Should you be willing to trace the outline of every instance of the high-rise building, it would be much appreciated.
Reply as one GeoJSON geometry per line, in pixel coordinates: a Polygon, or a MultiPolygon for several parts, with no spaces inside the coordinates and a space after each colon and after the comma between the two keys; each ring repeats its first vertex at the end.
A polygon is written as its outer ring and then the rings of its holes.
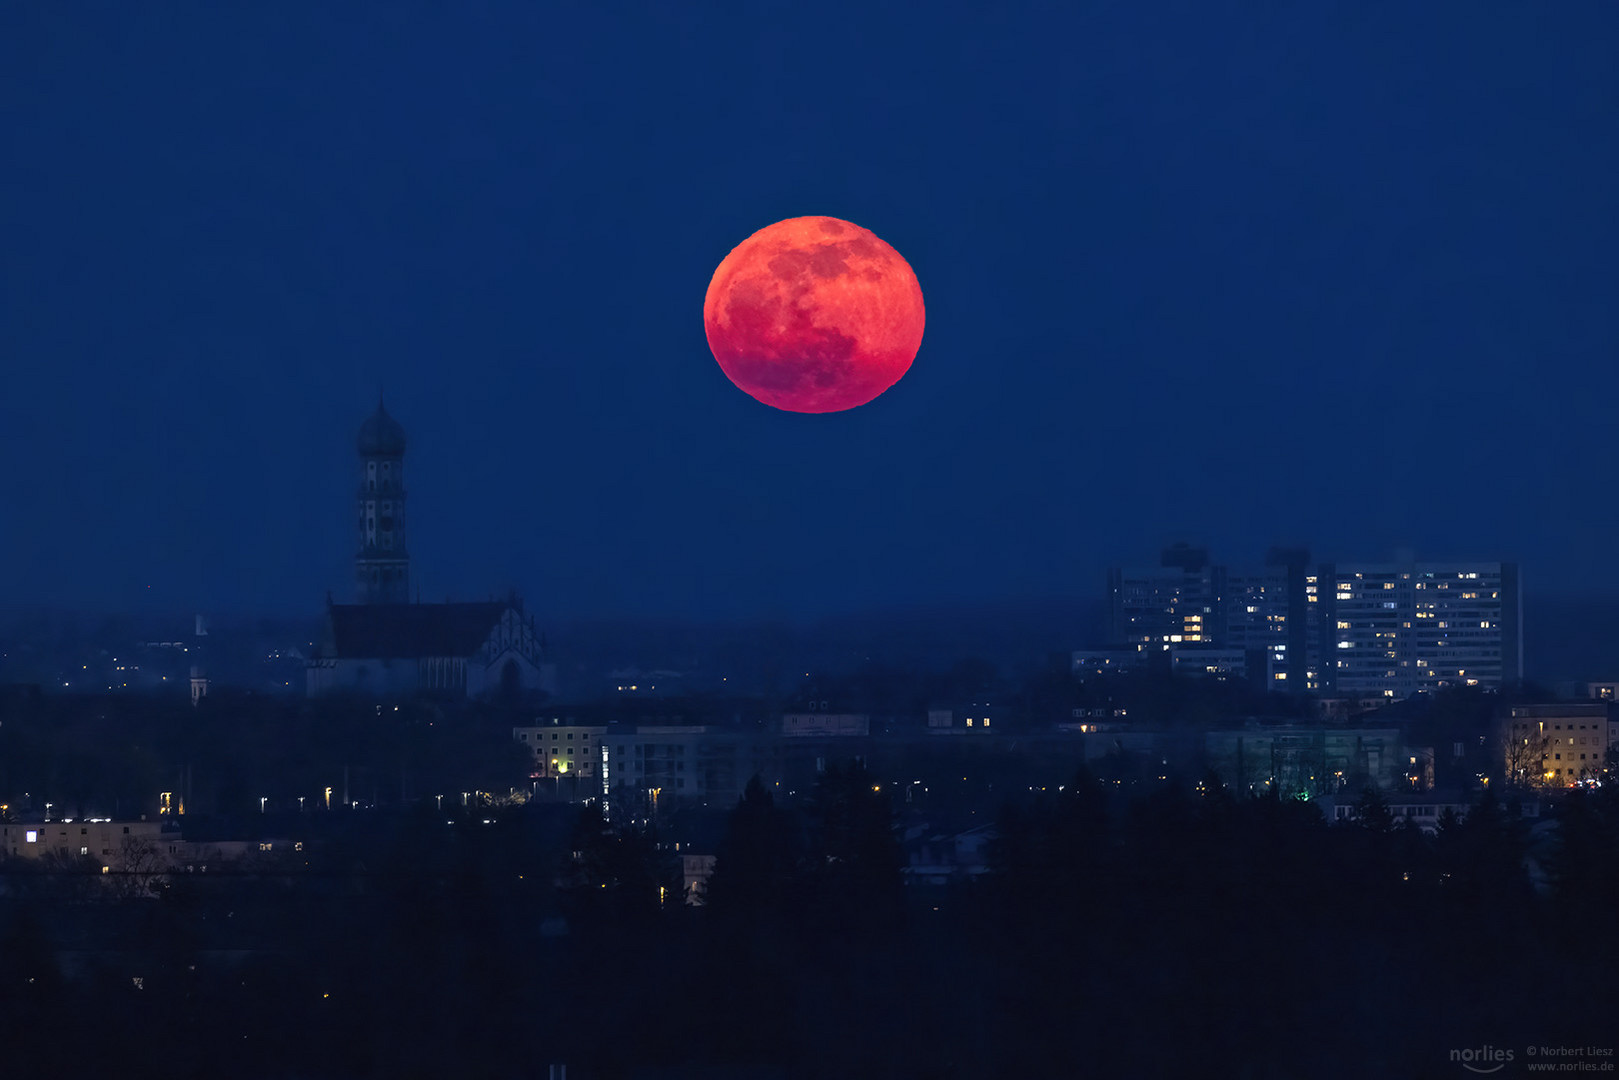
{"type": "Polygon", "coordinates": [[[1250,677],[1273,690],[1404,699],[1414,693],[1456,686],[1501,687],[1522,679],[1521,592],[1516,564],[1499,562],[1417,562],[1408,555],[1395,563],[1311,564],[1307,549],[1273,548],[1261,568],[1241,569],[1210,563],[1206,550],[1181,544],[1164,551],[1158,568],[1109,570],[1109,646],[1154,658],[1192,649],[1233,650],[1245,653],[1250,677]]]}
{"type": "Polygon", "coordinates": [[[1178,544],[1163,551],[1159,567],[1132,569],[1116,568],[1109,570],[1109,644],[1147,652],[1162,652],[1177,644],[1215,644],[1222,621],[1221,595],[1224,587],[1224,569],[1209,565],[1207,550],[1178,544]]]}
{"type": "Polygon", "coordinates": [[[1223,647],[1263,653],[1265,682],[1272,690],[1294,692],[1308,689],[1307,643],[1308,613],[1306,587],[1309,570],[1309,552],[1305,549],[1274,548],[1269,552],[1262,570],[1225,570],[1222,606],[1225,616],[1217,639],[1223,647]]]}
{"type": "Polygon", "coordinates": [[[1109,570],[1110,617],[1109,644],[1146,653],[1182,653],[1181,667],[1196,659],[1185,655],[1198,649],[1236,651],[1248,654],[1242,666],[1252,678],[1279,692],[1308,690],[1307,643],[1309,622],[1305,588],[1310,554],[1304,549],[1272,549],[1261,568],[1237,569],[1210,563],[1206,549],[1179,544],[1164,550],[1158,568],[1109,570]]]}
{"type": "Polygon", "coordinates": [[[403,463],[406,445],[404,428],[387,413],[380,398],[376,412],[362,423],[356,443],[360,459],[360,478],[358,494],[358,551],[356,557],[356,600],[362,604],[401,604],[409,602],[409,561],[405,538],[403,463]]]}
{"type": "Polygon", "coordinates": [[[1321,689],[1328,692],[1403,698],[1415,692],[1462,686],[1500,688],[1522,678],[1521,588],[1516,564],[1498,562],[1404,563],[1323,565],[1320,569],[1321,653],[1321,689]]]}

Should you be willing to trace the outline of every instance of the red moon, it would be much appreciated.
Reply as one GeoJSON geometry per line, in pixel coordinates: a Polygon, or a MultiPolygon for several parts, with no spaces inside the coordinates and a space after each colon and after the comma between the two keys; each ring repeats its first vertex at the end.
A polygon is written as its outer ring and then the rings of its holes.
{"type": "Polygon", "coordinates": [[[803,217],[783,220],[756,232],[731,251],[714,272],[703,307],[707,341],[722,370],[734,384],[760,402],[785,411],[815,413],[842,411],[868,403],[897,382],[911,366],[922,341],[925,317],[922,293],[913,270],[899,253],[867,229],[833,217],[803,217]]]}

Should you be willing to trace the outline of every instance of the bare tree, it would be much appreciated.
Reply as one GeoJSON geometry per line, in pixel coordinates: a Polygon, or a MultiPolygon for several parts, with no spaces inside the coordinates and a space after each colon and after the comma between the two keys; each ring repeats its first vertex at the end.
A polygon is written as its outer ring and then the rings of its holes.
{"type": "Polygon", "coordinates": [[[1504,738],[1505,778],[1509,786],[1531,788],[1543,786],[1549,743],[1548,738],[1542,731],[1525,728],[1508,729],[1504,738]]]}
{"type": "Polygon", "coordinates": [[[167,875],[167,861],[154,843],[147,839],[130,835],[123,838],[110,866],[115,874],[114,890],[122,898],[154,896],[158,884],[167,875]]]}

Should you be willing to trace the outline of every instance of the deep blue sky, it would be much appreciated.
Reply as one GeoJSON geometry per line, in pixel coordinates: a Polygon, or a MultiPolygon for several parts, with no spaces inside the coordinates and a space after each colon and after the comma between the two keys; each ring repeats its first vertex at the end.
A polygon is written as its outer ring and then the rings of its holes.
{"type": "Polygon", "coordinates": [[[1182,536],[1241,562],[1275,542],[1309,543],[1323,558],[1379,558],[1404,545],[1426,555],[1518,558],[1529,588],[1566,589],[1611,569],[1618,516],[1612,467],[1619,349],[1619,4],[1594,2],[1292,5],[1285,15],[1238,3],[750,3],[621,5],[9,4],[0,9],[0,601],[309,612],[350,584],[354,433],[382,386],[409,434],[410,546],[425,599],[519,585],[542,614],[779,615],[1100,589],[1108,562],[1140,562],[1182,536]],[[733,245],[772,220],[830,214],[870,227],[909,259],[929,305],[926,338],[909,376],[870,406],[806,417],[769,410],[730,385],[706,350],[700,307],[711,272],[733,245]]]}

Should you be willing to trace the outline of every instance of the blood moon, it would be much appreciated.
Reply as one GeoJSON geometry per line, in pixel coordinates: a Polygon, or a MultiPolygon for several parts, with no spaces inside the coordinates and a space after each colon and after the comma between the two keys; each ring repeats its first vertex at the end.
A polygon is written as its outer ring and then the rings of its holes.
{"type": "Polygon", "coordinates": [[[925,317],[922,293],[913,270],[899,253],[867,229],[833,217],[799,217],[778,222],[754,233],[729,253],[716,269],[705,297],[704,318],[707,340],[719,365],[734,384],[760,402],[789,412],[820,413],[846,410],[868,403],[897,382],[911,366],[922,340],[925,317]]]}

